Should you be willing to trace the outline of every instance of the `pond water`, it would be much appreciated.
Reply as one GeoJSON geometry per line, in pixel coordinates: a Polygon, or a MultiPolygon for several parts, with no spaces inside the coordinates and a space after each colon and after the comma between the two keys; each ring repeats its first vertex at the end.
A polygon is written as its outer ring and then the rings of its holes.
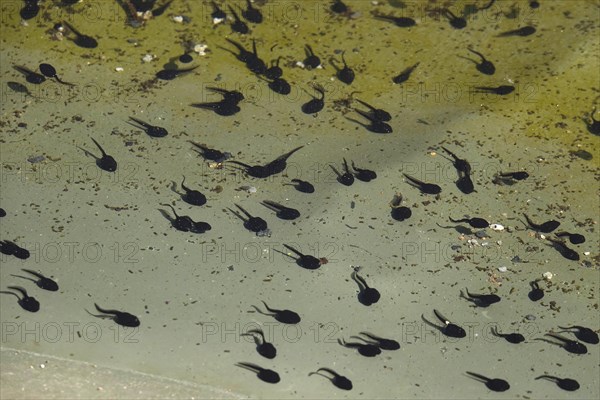
{"type": "MultiPolygon", "coordinates": [[[[161,13],[135,28],[127,19],[123,2],[83,0],[73,5],[44,0],[36,17],[23,22],[18,14],[26,2],[2,0],[1,76],[0,205],[8,214],[0,219],[0,238],[30,251],[29,259],[1,254],[0,290],[19,285],[40,302],[39,312],[27,312],[17,302],[18,294],[1,294],[0,392],[1,398],[549,398],[572,396],[538,375],[577,379],[579,398],[598,398],[598,345],[587,344],[587,355],[572,354],[542,339],[561,342],[544,335],[575,324],[599,330],[598,137],[588,127],[600,90],[600,4],[596,1],[539,1],[539,8],[527,1],[344,1],[351,8],[343,15],[332,14],[329,1],[255,1],[264,18],[245,35],[232,31],[230,21],[213,25],[211,2],[175,0],[161,13]],[[251,51],[254,38],[258,54],[268,65],[277,58],[292,92],[279,95],[231,53],[238,51],[229,38],[251,51]],[[246,175],[239,164],[203,160],[192,141],[230,154],[233,161],[261,166],[296,148],[283,171],[261,179],[246,175]],[[367,358],[337,341],[366,343],[356,337],[361,331],[395,340],[401,347],[367,358]],[[222,101],[210,87],[243,93],[239,112],[226,117],[190,104],[222,101]],[[390,112],[392,133],[374,133],[362,126],[370,120],[354,110],[369,111],[359,100],[390,112]],[[343,160],[376,172],[376,179],[342,186],[331,166],[343,173],[343,160]],[[468,163],[475,191],[466,195],[456,186],[457,171],[444,147],[468,163]],[[102,309],[126,311],[140,318],[139,327],[127,328],[108,318],[96,318],[95,302],[102,309]],[[171,226],[172,208],[180,215],[212,225],[204,234],[180,231],[171,226]],[[51,78],[34,85],[14,65],[39,73],[40,63],[51,63],[63,84],[51,78]],[[274,359],[259,356],[252,336],[239,336],[259,328],[278,351],[274,359]],[[244,228],[236,205],[268,222],[269,231],[258,235],[244,228]],[[340,390],[322,376],[308,374],[326,367],[353,381],[352,391],[340,390]],[[449,338],[427,322],[443,327],[433,310],[465,329],[466,338],[449,338]],[[508,381],[511,389],[499,394],[467,375],[467,371],[508,381]],[[235,365],[243,361],[278,372],[278,384],[263,383],[253,372],[235,365]],[[381,294],[375,304],[362,304],[354,271],[381,294]],[[260,202],[270,200],[301,212],[296,220],[282,220],[260,202]],[[287,325],[266,314],[264,302],[271,308],[294,310],[302,321],[287,325]],[[61,21],[97,41],[97,48],[78,47],[75,34],[53,29],[61,21]],[[187,187],[204,193],[207,203],[196,207],[181,200],[183,176],[187,187]],[[286,245],[321,260],[318,269],[300,268],[286,245]],[[118,162],[114,173],[99,169],[94,158],[101,154],[93,139],[118,162]],[[390,203],[397,194],[413,214],[403,222],[393,219],[390,203]],[[58,281],[58,292],[40,289],[25,268],[58,281]],[[552,233],[537,232],[526,224],[524,213],[535,223],[559,220],[561,226],[552,233]],[[441,187],[439,195],[421,194],[403,174],[441,187]],[[324,109],[307,115],[301,106],[319,95],[316,84],[324,89],[324,109]],[[356,79],[349,86],[335,77],[343,54],[356,79]],[[460,295],[496,294],[502,301],[484,308],[460,295]],[[167,137],[151,137],[129,117],[167,129],[167,137]],[[560,245],[557,232],[584,234],[585,243],[560,245]],[[321,59],[321,68],[304,69],[306,44],[321,59]],[[515,345],[490,333],[495,326],[500,333],[521,333],[526,341],[515,345]],[[484,218],[494,228],[475,228],[449,219],[484,218]],[[413,18],[417,25],[402,28],[375,15],[413,18]],[[170,80],[156,79],[157,71],[196,67],[170,80]],[[470,47],[495,65],[494,75],[483,74],[476,68],[481,59],[470,47]],[[292,178],[311,182],[315,193],[301,193],[291,186],[292,178]],[[453,28],[443,7],[466,20],[464,29],[453,28]],[[527,171],[527,180],[500,180],[499,173],[527,171]],[[536,27],[530,36],[498,36],[526,26],[536,27]],[[542,300],[529,300],[532,280],[545,292],[542,300]],[[480,93],[479,87],[495,88],[513,86],[508,94],[480,93]],[[394,84],[393,78],[416,64],[406,81],[394,84]],[[567,248],[577,252],[578,261],[564,257],[567,248]],[[177,59],[190,49],[191,64],[177,59]]],[[[246,1],[216,2],[229,15],[228,4],[241,15],[246,1]]]]}

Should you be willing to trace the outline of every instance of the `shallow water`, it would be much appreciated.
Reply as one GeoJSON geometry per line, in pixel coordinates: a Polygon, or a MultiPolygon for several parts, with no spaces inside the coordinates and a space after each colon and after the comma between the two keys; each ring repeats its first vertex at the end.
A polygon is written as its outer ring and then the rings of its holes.
{"type": "MultiPolygon", "coordinates": [[[[165,14],[136,29],[126,24],[123,10],[111,1],[86,1],[63,9],[46,0],[38,17],[22,26],[18,13],[23,3],[3,1],[0,59],[2,85],[1,188],[1,240],[12,240],[32,253],[27,261],[2,255],[1,286],[21,285],[42,303],[36,314],[22,310],[11,295],[0,295],[2,338],[1,398],[230,397],[281,398],[560,398],[570,396],[550,382],[533,380],[544,373],[579,380],[579,398],[598,398],[598,345],[588,345],[587,355],[572,355],[558,347],[535,339],[561,326],[582,325],[598,330],[598,138],[585,129],[600,89],[598,1],[540,1],[541,8],[532,11],[526,2],[497,2],[490,10],[468,16],[468,28],[455,31],[446,20],[426,11],[442,3],[348,1],[358,18],[332,17],[325,2],[269,1],[261,6],[266,19],[245,38],[223,25],[212,27],[210,5],[175,0],[165,14]],[[229,168],[213,169],[196,154],[189,139],[228,152],[244,163],[266,163],[298,146],[306,146],[291,157],[286,171],[267,179],[251,179],[229,168]],[[275,94],[221,46],[231,48],[225,36],[251,47],[250,37],[256,38],[259,55],[267,61],[278,57],[294,91],[287,97],[275,94]],[[572,246],[581,256],[580,262],[567,260],[522,222],[524,212],[535,221],[560,220],[562,229],[586,235],[586,243],[572,246]],[[393,134],[373,134],[345,117],[364,121],[346,105],[352,96],[390,111],[393,134]],[[199,68],[172,81],[153,81],[154,74],[183,52],[182,41],[208,44],[208,53],[193,61],[199,68]],[[399,341],[402,348],[368,359],[336,343],[364,330],[399,341]],[[229,118],[191,107],[190,103],[220,100],[206,88],[216,86],[245,93],[241,112],[229,118]],[[330,164],[339,169],[344,158],[377,172],[377,180],[345,187],[336,182],[330,164]],[[477,192],[465,196],[455,187],[456,171],[439,146],[445,146],[470,162],[477,192]],[[99,40],[97,49],[81,49],[68,40],[51,40],[50,28],[62,19],[99,40]],[[180,214],[211,223],[213,230],[201,235],[175,231],[161,212],[169,202],[180,214]],[[42,85],[28,84],[12,65],[34,68],[43,61],[53,64],[70,87],[49,80],[42,85]],[[258,237],[243,228],[241,221],[226,210],[236,203],[269,222],[271,237],[258,237]],[[142,326],[131,330],[88,314],[96,304],[137,314],[142,326]],[[457,231],[447,218],[481,217],[506,228],[502,231],[487,229],[485,237],[457,231]],[[449,339],[422,322],[422,316],[436,323],[433,308],[467,330],[467,338],[449,339]],[[281,253],[284,243],[329,261],[316,271],[303,270],[281,253]],[[357,285],[349,276],[357,265],[366,281],[381,292],[381,301],[367,308],[357,301],[357,285]],[[293,309],[303,318],[300,324],[290,327],[254,311],[263,299],[272,308],[293,309]],[[336,80],[328,59],[341,50],[358,75],[350,87],[336,80]],[[238,335],[259,326],[279,351],[271,361],[258,355],[251,339],[238,335]],[[21,268],[36,270],[59,281],[59,293],[47,292],[18,277],[21,268]],[[326,108],[315,116],[302,114],[299,107],[310,99],[311,81],[325,86],[326,108]],[[92,136],[120,163],[116,173],[102,172],[81,148],[98,155],[92,136]],[[258,202],[267,198],[301,210],[300,220],[280,221],[258,202]],[[235,364],[248,361],[278,371],[282,382],[270,386],[235,364]],[[339,391],[322,377],[307,375],[323,366],[352,379],[353,391],[339,391]],[[465,375],[466,370],[508,380],[511,390],[499,395],[465,375]],[[495,292],[503,301],[488,308],[476,308],[459,296],[466,287],[473,293],[495,292]],[[188,186],[205,192],[209,202],[200,208],[185,204],[179,196],[182,174],[188,186]],[[130,115],[169,129],[169,137],[153,138],[126,123],[130,115]],[[403,172],[443,187],[439,197],[420,194],[405,182],[403,172]],[[391,219],[389,203],[398,191],[414,214],[403,223],[391,219]],[[468,45],[495,62],[497,73],[489,78],[476,71],[468,45]],[[407,30],[370,17],[372,12],[414,17],[418,25],[407,30]],[[509,187],[491,183],[496,172],[526,170],[531,177],[509,187]],[[324,69],[309,71],[297,67],[307,43],[323,59],[324,69]],[[540,282],[546,296],[536,304],[528,299],[529,283],[549,271],[554,277],[540,282]],[[476,94],[474,86],[514,85],[517,91],[507,96],[476,94]],[[515,346],[488,333],[496,323],[501,332],[521,332],[527,341],[515,346]],[[528,37],[497,38],[496,34],[526,25],[537,26],[537,33],[528,37]],[[284,184],[294,178],[309,180],[316,186],[315,194],[303,194],[284,184]],[[407,83],[394,86],[390,78],[420,61],[407,83]],[[30,95],[11,90],[9,82],[25,83],[30,95]],[[191,23],[175,23],[174,15],[190,17],[191,23]],[[580,149],[592,155],[588,160],[576,155],[580,149]],[[237,189],[253,185],[256,194],[237,189]],[[512,7],[519,16],[506,18],[512,7]],[[146,53],[157,58],[143,63],[146,53]]],[[[471,2],[451,4],[456,13],[471,2]]]]}

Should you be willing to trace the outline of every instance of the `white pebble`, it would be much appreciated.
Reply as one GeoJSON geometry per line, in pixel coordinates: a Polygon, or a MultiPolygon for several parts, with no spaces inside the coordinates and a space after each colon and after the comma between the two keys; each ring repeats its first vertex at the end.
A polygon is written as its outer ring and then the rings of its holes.
{"type": "Polygon", "coordinates": [[[117,72],[123,72],[124,70],[124,68],[120,67],[116,67],[115,70],[117,72]]]}
{"type": "Polygon", "coordinates": [[[546,272],[542,275],[543,277],[543,278],[547,280],[551,280],[553,278],[553,274],[550,272],[546,272]]]}
{"type": "Polygon", "coordinates": [[[301,61],[297,61],[295,65],[301,68],[305,68],[305,66],[303,62],[301,61]]]}
{"type": "Polygon", "coordinates": [[[239,189],[246,191],[248,193],[256,193],[257,191],[257,189],[253,186],[243,186],[239,189]]]}
{"type": "Polygon", "coordinates": [[[499,224],[491,224],[490,227],[490,229],[497,231],[503,231],[505,229],[504,226],[503,226],[499,224]]]}
{"type": "Polygon", "coordinates": [[[498,271],[501,272],[505,272],[507,271],[507,267],[503,266],[502,267],[498,267],[498,271]]]}
{"type": "Polygon", "coordinates": [[[216,25],[222,23],[224,20],[224,18],[213,18],[213,25],[216,25]]]}
{"type": "Polygon", "coordinates": [[[154,58],[154,56],[150,54],[146,54],[142,59],[143,62],[151,62],[154,58]]]}
{"type": "Polygon", "coordinates": [[[194,46],[194,52],[198,53],[201,57],[202,56],[206,55],[206,49],[209,47],[205,44],[198,44],[194,46]]]}
{"type": "Polygon", "coordinates": [[[181,23],[183,22],[183,16],[179,15],[175,16],[173,16],[172,19],[174,22],[181,23]]]}

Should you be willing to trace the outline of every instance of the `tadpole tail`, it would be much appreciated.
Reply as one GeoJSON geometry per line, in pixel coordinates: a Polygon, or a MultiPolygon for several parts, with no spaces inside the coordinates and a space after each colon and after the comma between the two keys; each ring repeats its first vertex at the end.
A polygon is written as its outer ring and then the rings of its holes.
{"type": "Polygon", "coordinates": [[[39,278],[46,278],[42,274],[32,270],[23,268],[22,271],[24,271],[33,275],[39,278]]]}
{"type": "Polygon", "coordinates": [[[18,286],[9,286],[6,288],[11,289],[13,289],[19,291],[24,297],[28,297],[27,291],[23,288],[18,286]]]}
{"type": "Polygon", "coordinates": [[[61,22],[66,26],[73,32],[78,36],[83,36],[79,31],[75,29],[72,25],[65,21],[61,22]]]}
{"type": "Polygon", "coordinates": [[[483,382],[488,382],[489,380],[490,379],[480,374],[475,373],[467,371],[466,372],[467,374],[475,378],[477,378],[483,382]]]}
{"type": "Polygon", "coordinates": [[[445,324],[447,324],[451,322],[438,311],[439,310],[434,309],[433,311],[436,316],[439,320],[445,324]]]}
{"type": "Polygon", "coordinates": [[[98,306],[97,303],[94,303],[95,306],[98,311],[107,314],[115,314],[119,312],[115,310],[105,310],[98,306]]]}
{"type": "Polygon", "coordinates": [[[287,153],[278,157],[275,161],[279,161],[288,159],[288,158],[296,152],[304,147],[304,145],[302,145],[292,150],[287,153]]]}
{"type": "Polygon", "coordinates": [[[11,276],[20,278],[32,281],[33,282],[38,282],[35,279],[28,277],[17,275],[11,274],[11,276]]]}
{"type": "Polygon", "coordinates": [[[96,145],[100,150],[103,156],[106,156],[106,154],[102,147],[100,145],[94,138],[90,137],[90,138],[96,145]]]}
{"type": "Polygon", "coordinates": [[[166,207],[170,207],[172,211],[175,216],[175,218],[178,218],[178,216],[173,206],[169,204],[159,204],[166,207]]]}
{"type": "Polygon", "coordinates": [[[283,246],[287,248],[289,250],[293,252],[299,256],[303,256],[303,254],[298,251],[290,246],[286,244],[283,244],[283,246]]]}

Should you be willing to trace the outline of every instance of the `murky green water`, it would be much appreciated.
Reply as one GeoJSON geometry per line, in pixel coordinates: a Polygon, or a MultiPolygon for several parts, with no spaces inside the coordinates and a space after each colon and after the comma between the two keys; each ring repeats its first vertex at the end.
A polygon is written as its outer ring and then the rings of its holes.
{"type": "Polygon", "coordinates": [[[13,241],[32,252],[25,262],[3,254],[0,271],[1,286],[21,285],[42,303],[39,313],[27,313],[8,295],[0,296],[2,330],[1,381],[2,398],[146,398],[151,397],[362,398],[598,398],[598,345],[588,345],[587,355],[575,355],[537,339],[560,326],[581,325],[599,329],[598,138],[587,131],[585,122],[599,99],[599,1],[543,1],[535,11],[524,1],[499,1],[487,11],[468,15],[466,28],[458,31],[429,9],[447,5],[455,12],[488,2],[388,2],[348,1],[355,18],[332,17],[327,2],[269,1],[259,4],[266,19],[245,38],[223,25],[212,27],[209,3],[175,0],[165,14],[136,29],[126,24],[124,11],[114,2],[86,0],[67,9],[44,0],[41,13],[24,27],[18,13],[24,2],[2,0],[0,64],[2,90],[0,203],[8,215],[1,219],[1,239],[13,241]],[[244,163],[266,163],[298,146],[306,146],[290,158],[286,172],[264,180],[248,178],[230,169],[213,169],[196,154],[189,139],[228,152],[244,163]],[[233,49],[226,36],[250,48],[255,37],[259,56],[268,61],[281,56],[284,76],[294,88],[288,97],[275,94],[222,46],[233,49]],[[581,256],[579,261],[568,260],[521,223],[525,212],[535,221],[558,220],[562,230],[584,234],[587,242],[572,246],[581,256]],[[367,359],[336,342],[365,331],[400,341],[401,349],[367,359]],[[172,81],[154,81],[154,74],[181,54],[185,42],[208,44],[207,56],[194,56],[197,69],[172,81]],[[353,111],[352,96],[391,112],[393,134],[375,135],[345,117],[365,121],[353,111]],[[239,114],[223,118],[189,104],[220,99],[206,88],[216,86],[245,93],[239,114]],[[342,157],[377,172],[377,180],[345,187],[337,183],[329,164],[341,169],[342,157]],[[456,171],[439,146],[445,146],[471,163],[476,192],[465,196],[455,187],[456,171]],[[169,202],[180,214],[211,223],[213,230],[201,235],[175,231],[161,212],[169,202]],[[52,40],[51,27],[63,19],[100,42],[97,49],[81,49],[68,40],[52,40]],[[70,87],[49,80],[42,85],[28,84],[13,64],[35,69],[42,61],[52,63],[70,87]],[[131,330],[87,314],[95,305],[132,312],[142,320],[139,329],[131,330]],[[258,237],[243,228],[241,221],[226,210],[237,204],[269,221],[271,237],[258,237]],[[303,270],[281,253],[284,243],[329,261],[316,271],[303,270]],[[435,322],[434,308],[467,330],[467,338],[449,339],[423,322],[422,317],[435,322]],[[381,293],[381,300],[368,308],[358,302],[352,266],[361,266],[361,276],[381,293]],[[254,311],[263,299],[272,308],[289,308],[301,314],[301,323],[290,327],[254,311]],[[258,355],[251,339],[238,335],[259,326],[279,351],[271,361],[258,355]],[[460,233],[447,218],[482,217],[506,229],[460,233]],[[59,293],[47,292],[18,277],[21,267],[38,271],[59,281],[59,293]],[[102,172],[82,149],[98,154],[92,136],[120,163],[116,173],[102,172]],[[301,210],[302,217],[294,222],[279,220],[258,202],[267,198],[301,210]],[[357,77],[350,87],[338,81],[329,60],[342,51],[357,77]],[[330,368],[354,381],[351,392],[339,391],[324,378],[307,374],[321,367],[330,368]],[[247,361],[278,371],[282,382],[271,386],[235,365],[247,361]],[[304,115],[299,107],[310,99],[312,82],[326,89],[324,110],[315,115],[304,115]],[[495,292],[503,301],[488,308],[475,308],[459,295],[466,288],[475,293],[495,292]],[[466,370],[508,380],[512,388],[496,394],[465,375],[466,370]],[[130,115],[169,129],[169,137],[155,139],[126,123],[130,115]],[[443,187],[440,197],[422,195],[404,181],[403,172],[443,187]],[[180,201],[182,174],[188,186],[204,191],[209,203],[199,208],[180,201]],[[577,379],[582,387],[572,395],[534,377],[545,374],[577,379]],[[413,216],[404,222],[392,220],[388,203],[400,191],[413,216]],[[491,183],[496,172],[526,170],[531,177],[509,187],[491,183]],[[469,45],[496,63],[496,75],[484,76],[475,69],[469,45]],[[307,43],[323,61],[324,68],[310,71],[297,67],[307,43]],[[407,30],[371,17],[373,13],[412,17],[418,24],[407,30]],[[474,94],[475,86],[515,85],[516,91],[506,96],[474,94]],[[539,281],[546,297],[536,303],[528,300],[529,283],[550,271],[553,279],[539,281]],[[488,333],[495,324],[501,332],[521,332],[527,341],[515,346],[488,333]],[[500,38],[495,35],[529,24],[538,28],[533,36],[500,38]],[[316,186],[315,194],[303,194],[286,185],[293,178],[309,180],[316,186]],[[406,83],[394,86],[390,78],[420,61],[406,83]],[[25,84],[30,94],[18,93],[11,82],[25,84]],[[176,15],[189,17],[190,23],[175,23],[176,15]],[[238,189],[254,185],[256,194],[238,189]],[[141,61],[148,53],[156,58],[150,62],[141,61]]]}

